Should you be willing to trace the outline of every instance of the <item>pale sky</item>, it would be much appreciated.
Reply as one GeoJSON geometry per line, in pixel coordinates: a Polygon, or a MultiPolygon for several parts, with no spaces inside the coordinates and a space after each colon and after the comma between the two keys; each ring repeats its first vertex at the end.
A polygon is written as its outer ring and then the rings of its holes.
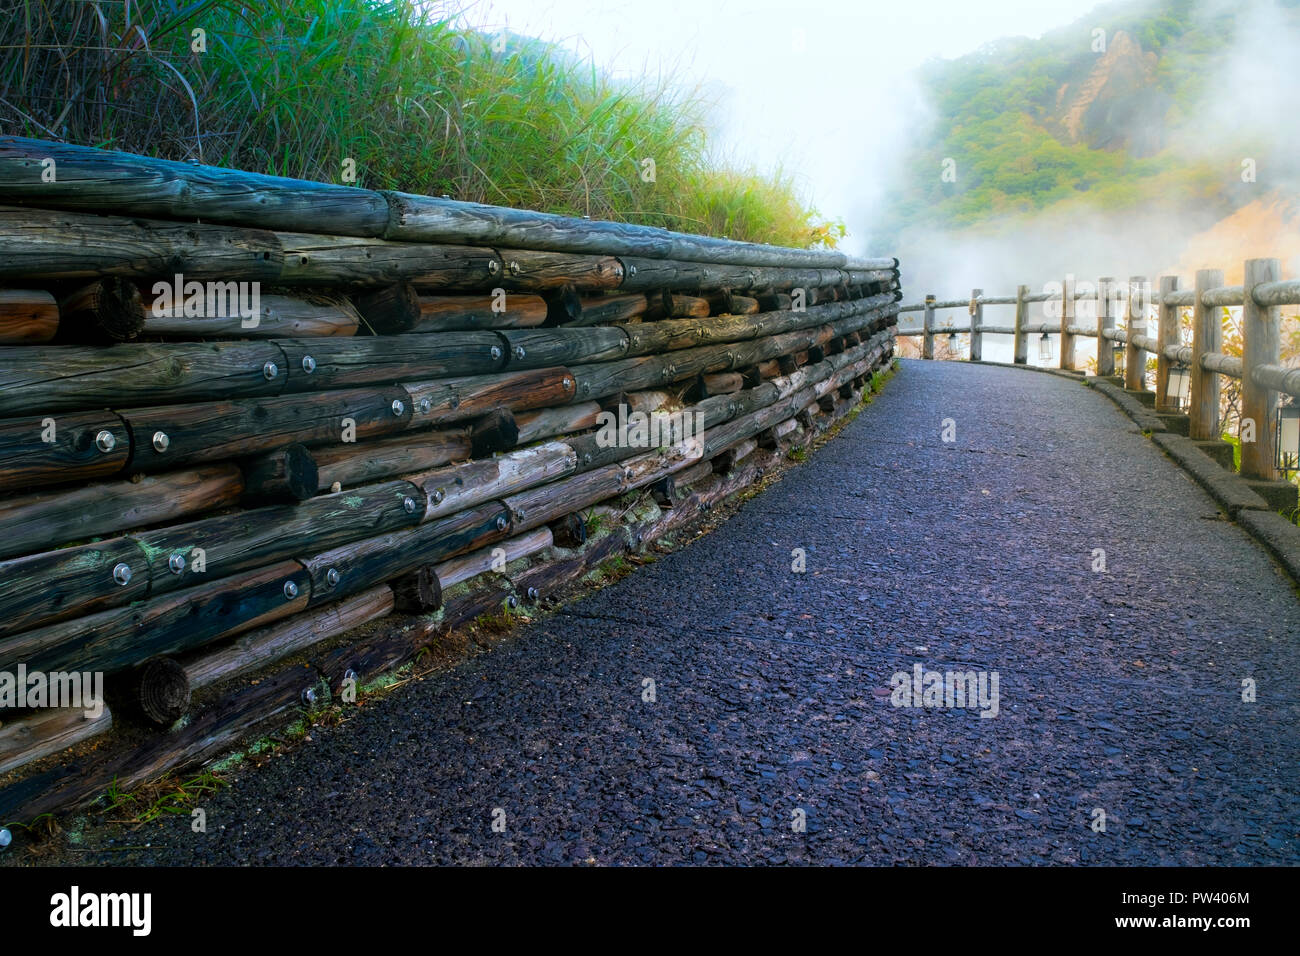
{"type": "Polygon", "coordinates": [[[561,43],[586,55],[613,74],[638,76],[663,70],[702,90],[713,103],[714,146],[725,156],[766,170],[779,163],[796,176],[806,197],[828,217],[843,219],[850,229],[845,251],[862,252],[869,231],[873,204],[900,153],[899,144],[908,127],[925,121],[926,111],[907,78],[910,71],[932,57],[957,57],[1001,36],[1034,36],[1074,21],[1098,5],[1082,0],[864,0],[480,0],[467,7],[468,20],[483,29],[503,28],[561,43]]]}

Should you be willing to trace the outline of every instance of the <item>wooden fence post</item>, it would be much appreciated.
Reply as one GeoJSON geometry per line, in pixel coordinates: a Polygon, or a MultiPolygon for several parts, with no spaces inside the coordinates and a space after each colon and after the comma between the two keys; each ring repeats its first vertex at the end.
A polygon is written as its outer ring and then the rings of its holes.
{"type": "Polygon", "coordinates": [[[977,301],[982,294],[983,289],[973,289],[971,295],[971,317],[970,350],[969,361],[977,362],[982,360],[982,334],[981,330],[983,323],[983,305],[977,301]]]}
{"type": "Polygon", "coordinates": [[[1275,466],[1278,392],[1253,382],[1252,371],[1261,364],[1280,365],[1280,321],[1278,307],[1261,307],[1254,301],[1253,288],[1262,283],[1276,281],[1280,279],[1280,261],[1275,258],[1246,260],[1244,273],[1242,323],[1243,334],[1242,423],[1254,419],[1255,442],[1241,442],[1241,475],[1246,478],[1275,481],[1277,475],[1275,466]]]}
{"type": "Polygon", "coordinates": [[[1025,285],[1017,286],[1014,323],[1014,364],[1027,365],[1028,347],[1027,337],[1024,331],[1027,318],[1028,304],[1025,300],[1029,293],[1029,287],[1025,285]]]}
{"type": "Polygon", "coordinates": [[[1072,276],[1067,276],[1062,283],[1062,303],[1060,325],[1061,346],[1059,367],[1064,370],[1073,370],[1075,361],[1075,335],[1068,330],[1075,323],[1075,282],[1072,276]]]}
{"type": "Polygon", "coordinates": [[[1179,344],[1178,306],[1165,304],[1163,296],[1178,289],[1180,282],[1178,275],[1160,276],[1159,289],[1162,297],[1158,315],[1158,341],[1161,349],[1157,356],[1156,394],[1155,405],[1156,410],[1162,412],[1178,412],[1177,398],[1171,401],[1166,397],[1171,364],[1163,352],[1167,346],[1179,344]]]}
{"type": "Polygon", "coordinates": [[[1115,373],[1114,352],[1114,343],[1103,337],[1102,332],[1114,328],[1115,318],[1111,306],[1111,289],[1114,281],[1112,277],[1103,277],[1098,279],[1097,290],[1098,299],[1097,304],[1098,349],[1097,356],[1098,376],[1103,377],[1111,376],[1115,373]]]}
{"type": "Polygon", "coordinates": [[[925,297],[923,329],[922,359],[934,359],[934,311],[935,296],[931,294],[925,297]]]}
{"type": "Polygon", "coordinates": [[[1147,280],[1145,276],[1132,276],[1129,281],[1126,327],[1125,388],[1134,391],[1145,391],[1145,351],[1137,347],[1133,340],[1135,335],[1146,333],[1147,287],[1147,280]]]}
{"type": "Polygon", "coordinates": [[[1219,307],[1210,307],[1203,304],[1202,297],[1206,289],[1224,286],[1224,273],[1220,270],[1206,269],[1197,271],[1195,277],[1195,300],[1193,312],[1193,334],[1189,417],[1189,434],[1192,439],[1207,440],[1221,438],[1220,408],[1220,385],[1218,373],[1204,369],[1201,364],[1202,355],[1221,351],[1222,327],[1219,307]]]}

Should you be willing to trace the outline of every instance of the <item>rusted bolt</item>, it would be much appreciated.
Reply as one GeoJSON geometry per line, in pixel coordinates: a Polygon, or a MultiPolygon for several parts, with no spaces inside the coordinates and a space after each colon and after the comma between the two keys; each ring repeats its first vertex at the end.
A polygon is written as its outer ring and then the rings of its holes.
{"type": "Polygon", "coordinates": [[[297,597],[299,590],[297,585],[294,581],[290,580],[285,582],[283,592],[286,598],[291,600],[297,597]]]}
{"type": "Polygon", "coordinates": [[[164,432],[160,430],[154,433],[152,437],[152,446],[156,452],[161,453],[165,452],[169,446],[170,442],[169,436],[164,432]]]}
{"type": "Polygon", "coordinates": [[[400,400],[394,399],[391,404],[391,408],[392,412],[395,417],[401,417],[405,412],[405,404],[400,400]]]}
{"type": "Polygon", "coordinates": [[[123,586],[128,585],[132,577],[132,572],[130,566],[123,562],[116,565],[113,570],[113,578],[119,585],[123,586]]]}
{"type": "Polygon", "coordinates": [[[95,439],[96,447],[103,453],[109,453],[115,448],[116,440],[111,431],[105,429],[98,432],[95,439]]]}
{"type": "Polygon", "coordinates": [[[175,553],[169,557],[168,567],[170,571],[175,574],[181,574],[184,570],[186,566],[186,561],[184,555],[180,553],[175,553]]]}
{"type": "Polygon", "coordinates": [[[310,374],[314,372],[317,366],[315,359],[309,355],[304,355],[301,362],[304,372],[310,374]]]}
{"type": "Polygon", "coordinates": [[[326,582],[329,588],[333,588],[338,585],[341,577],[339,572],[336,568],[330,567],[326,573],[326,582]]]}
{"type": "Polygon", "coordinates": [[[269,381],[274,380],[278,375],[278,367],[276,363],[269,361],[264,364],[262,371],[264,378],[269,381]]]}

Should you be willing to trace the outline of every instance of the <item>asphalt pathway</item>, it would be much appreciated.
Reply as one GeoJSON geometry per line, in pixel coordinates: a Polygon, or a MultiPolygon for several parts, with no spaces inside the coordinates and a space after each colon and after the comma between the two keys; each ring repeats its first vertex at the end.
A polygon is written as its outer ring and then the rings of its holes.
{"type": "Polygon", "coordinates": [[[842,434],[753,500],[715,532],[520,632],[502,646],[451,671],[408,684],[236,781],[206,803],[206,835],[181,817],[126,832],[88,831],[81,863],[777,864],[1236,864],[1300,862],[1300,599],[1269,558],[1106,399],[1063,377],[994,367],[910,361],[842,434]],[[923,672],[971,672],[986,679],[984,705],[900,707],[893,677],[920,664],[923,672]],[[1255,681],[1256,700],[1243,701],[1245,678],[1255,681]],[[803,548],[806,571],[791,570],[803,548]]]}

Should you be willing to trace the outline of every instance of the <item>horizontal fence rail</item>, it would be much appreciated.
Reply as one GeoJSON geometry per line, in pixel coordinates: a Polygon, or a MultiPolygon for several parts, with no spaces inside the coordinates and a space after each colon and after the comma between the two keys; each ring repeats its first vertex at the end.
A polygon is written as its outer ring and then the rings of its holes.
{"type": "Polygon", "coordinates": [[[987,296],[977,288],[968,299],[937,300],[934,296],[898,306],[898,314],[921,313],[921,326],[899,326],[897,335],[922,337],[922,358],[933,359],[935,335],[970,334],[970,360],[981,361],[983,335],[1013,335],[1015,364],[1027,364],[1029,334],[1060,335],[1059,368],[1075,370],[1074,340],[1079,337],[1098,339],[1098,375],[1114,375],[1117,350],[1124,350],[1124,386],[1135,391],[1146,390],[1145,369],[1148,354],[1157,357],[1155,403],[1158,410],[1171,410],[1166,394],[1171,369],[1187,369],[1190,380],[1190,435],[1201,440],[1220,437],[1220,375],[1242,381],[1242,418],[1256,423],[1257,441],[1243,443],[1241,471],[1249,478],[1270,479],[1278,477],[1274,455],[1280,395],[1300,401],[1300,369],[1280,363],[1280,306],[1300,306],[1300,280],[1281,280],[1278,259],[1252,259],[1245,262],[1243,285],[1225,285],[1221,270],[1199,270],[1193,288],[1181,288],[1179,276],[1163,276],[1154,290],[1145,276],[1132,276],[1126,283],[1102,276],[1092,288],[1078,289],[1075,280],[1067,277],[1059,291],[1029,293],[1029,286],[1020,285],[1015,296],[987,296]],[[1222,353],[1221,308],[1242,308],[1243,357],[1222,353]],[[983,322],[983,306],[1015,306],[1014,325],[988,325],[983,322]],[[1053,304],[1060,321],[1029,323],[1027,305],[1038,302],[1053,304]],[[970,323],[935,325],[936,312],[949,309],[967,309],[970,323]],[[1192,343],[1181,342],[1178,309],[1192,308],[1192,343]],[[1096,325],[1084,326],[1075,321],[1079,302],[1095,303],[1096,325]],[[1155,309],[1156,321],[1148,328],[1149,312],[1155,309]]]}

